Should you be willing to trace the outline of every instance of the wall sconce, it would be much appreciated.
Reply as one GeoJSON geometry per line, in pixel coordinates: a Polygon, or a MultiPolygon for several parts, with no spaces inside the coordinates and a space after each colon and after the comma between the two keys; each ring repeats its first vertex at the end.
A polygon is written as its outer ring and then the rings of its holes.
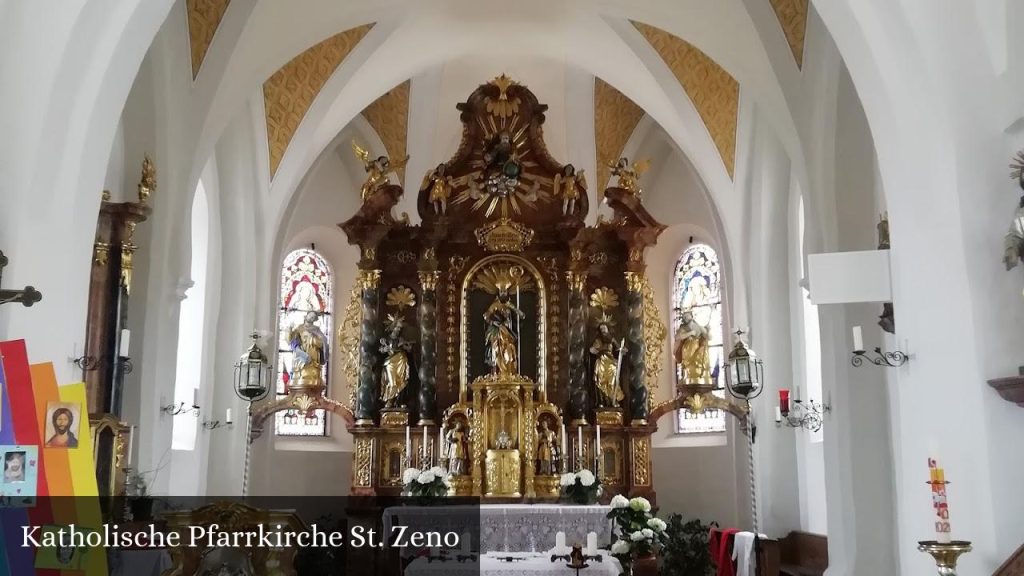
{"type": "Polygon", "coordinates": [[[232,411],[229,407],[226,411],[225,418],[223,421],[218,420],[212,421],[206,421],[202,422],[203,428],[207,430],[215,430],[221,428],[229,427],[233,426],[232,411]]]}
{"type": "Polygon", "coordinates": [[[789,427],[806,429],[811,432],[817,432],[822,428],[824,415],[831,412],[830,404],[820,404],[812,400],[805,402],[799,399],[793,400],[791,407],[788,389],[779,389],[780,400],[776,410],[775,421],[777,426],[784,424],[789,427]]]}
{"type": "Polygon", "coordinates": [[[859,367],[863,365],[866,360],[872,364],[878,366],[894,368],[902,366],[909,360],[909,356],[904,352],[898,350],[890,352],[883,352],[880,347],[874,347],[875,357],[870,357],[864,348],[861,326],[853,326],[854,351],[852,352],[851,363],[854,367],[859,367]]]}
{"type": "Polygon", "coordinates": [[[200,407],[198,401],[198,389],[193,389],[193,399],[191,407],[186,407],[186,402],[181,402],[177,404],[172,403],[161,407],[161,412],[174,416],[191,412],[194,417],[198,417],[200,413],[200,407]]]}
{"type": "MultiPolygon", "coordinates": [[[[24,307],[31,307],[34,303],[39,302],[42,298],[42,294],[32,286],[27,286],[21,290],[12,290],[0,289],[0,304],[18,302],[22,303],[24,307]]],[[[9,262],[8,258],[0,251],[0,280],[2,280],[2,273],[3,269],[9,262]]]]}

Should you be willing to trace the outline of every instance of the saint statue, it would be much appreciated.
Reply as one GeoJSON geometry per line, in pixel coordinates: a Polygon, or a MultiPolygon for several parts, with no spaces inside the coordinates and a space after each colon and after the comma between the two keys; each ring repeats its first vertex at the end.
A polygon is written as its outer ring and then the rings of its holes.
{"type": "Polygon", "coordinates": [[[691,310],[686,310],[682,314],[675,354],[676,365],[681,367],[680,384],[713,384],[711,372],[709,349],[709,332],[707,328],[700,325],[694,318],[691,310]]]}
{"type": "Polygon", "coordinates": [[[381,344],[380,349],[385,358],[381,374],[381,386],[382,394],[381,398],[385,408],[392,408],[407,385],[410,373],[410,367],[409,354],[412,348],[411,343],[402,337],[402,330],[404,326],[404,320],[402,316],[392,317],[388,334],[380,339],[381,344]]]}
{"type": "Polygon", "coordinates": [[[466,473],[466,462],[468,453],[467,444],[467,433],[461,420],[455,420],[452,428],[447,431],[446,436],[448,464],[449,472],[454,476],[462,475],[466,473]]]}
{"type": "Polygon", "coordinates": [[[436,214],[446,214],[447,205],[453,184],[451,177],[446,175],[446,165],[442,163],[425,175],[421,188],[421,192],[429,188],[428,202],[432,204],[436,214]]]}
{"type": "Polygon", "coordinates": [[[537,460],[537,475],[551,475],[555,473],[553,463],[555,457],[556,443],[555,432],[549,429],[547,420],[541,420],[538,433],[537,460]]]}
{"type": "Polygon", "coordinates": [[[352,146],[355,153],[363,164],[367,177],[361,188],[361,196],[363,203],[374,194],[380,186],[384,185],[388,180],[387,175],[392,172],[396,172],[405,166],[409,158],[408,155],[399,162],[392,164],[389,158],[384,155],[371,160],[369,151],[362,148],[353,140],[352,146]]]}
{"type": "Polygon", "coordinates": [[[650,166],[650,161],[641,161],[631,164],[627,158],[623,157],[616,162],[611,162],[608,165],[611,170],[612,175],[618,177],[618,187],[626,190],[638,197],[642,197],[642,191],[639,184],[639,178],[650,166]]]}
{"type": "Polygon", "coordinates": [[[624,351],[624,346],[616,342],[611,333],[611,320],[605,316],[598,325],[598,334],[590,349],[590,354],[595,357],[593,376],[599,407],[618,407],[625,396],[619,384],[619,373],[621,365],[621,355],[624,351]]]}
{"type": "Polygon", "coordinates": [[[581,189],[585,189],[586,185],[583,170],[577,172],[572,164],[567,164],[563,169],[562,173],[555,175],[553,181],[554,193],[556,197],[561,197],[563,201],[563,215],[568,215],[574,213],[576,202],[579,198],[581,189]]]}
{"type": "Polygon", "coordinates": [[[513,318],[522,319],[526,315],[510,302],[507,287],[499,287],[497,297],[484,314],[484,319],[487,324],[486,339],[486,362],[491,368],[491,373],[504,376],[518,374],[518,335],[514,328],[513,318]]]}
{"type": "Polygon", "coordinates": [[[1004,242],[1004,254],[1003,261],[1007,270],[1014,268],[1024,255],[1024,196],[1023,194],[1012,218],[1004,242]]]}
{"type": "Polygon", "coordinates": [[[288,337],[289,347],[293,354],[292,381],[301,386],[322,385],[322,369],[328,358],[328,340],[319,327],[315,323],[318,318],[318,312],[310,311],[305,314],[303,323],[291,329],[288,337]]]}

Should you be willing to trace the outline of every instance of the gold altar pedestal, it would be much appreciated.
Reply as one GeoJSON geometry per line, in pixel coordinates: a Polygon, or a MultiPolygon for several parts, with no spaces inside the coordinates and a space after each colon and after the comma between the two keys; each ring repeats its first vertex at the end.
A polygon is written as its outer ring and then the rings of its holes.
{"type": "Polygon", "coordinates": [[[492,497],[520,497],[521,460],[519,451],[515,449],[488,449],[486,455],[485,467],[487,491],[485,496],[492,497]]]}
{"type": "Polygon", "coordinates": [[[470,476],[466,475],[461,475],[451,478],[451,486],[448,492],[448,496],[470,496],[472,493],[472,480],[470,476]]]}
{"type": "Polygon", "coordinates": [[[560,492],[559,475],[536,475],[533,480],[537,498],[552,497],[558,497],[560,492]]]}
{"type": "Polygon", "coordinates": [[[404,428],[408,425],[409,421],[408,409],[404,408],[386,408],[381,410],[381,427],[386,428],[404,428]]]}
{"type": "Polygon", "coordinates": [[[595,410],[595,416],[596,424],[602,426],[623,426],[623,410],[620,408],[599,408],[595,410]]]}

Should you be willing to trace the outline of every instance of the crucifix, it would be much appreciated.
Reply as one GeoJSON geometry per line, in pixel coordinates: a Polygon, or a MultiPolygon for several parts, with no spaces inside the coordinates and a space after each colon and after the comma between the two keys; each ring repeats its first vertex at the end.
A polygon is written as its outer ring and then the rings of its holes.
{"type": "MultiPolygon", "coordinates": [[[[0,289],[0,305],[15,302],[20,302],[26,307],[30,307],[35,303],[40,301],[42,297],[41,293],[31,286],[27,286],[21,290],[10,290],[0,289]]],[[[4,254],[0,251],[0,280],[2,280],[2,271],[9,261],[4,254]]]]}

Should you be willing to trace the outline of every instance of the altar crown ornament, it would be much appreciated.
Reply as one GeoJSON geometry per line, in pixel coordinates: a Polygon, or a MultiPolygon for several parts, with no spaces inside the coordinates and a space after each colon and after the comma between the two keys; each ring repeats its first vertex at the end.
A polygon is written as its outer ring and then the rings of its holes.
{"type": "Polygon", "coordinates": [[[416,295],[408,286],[396,286],[389,291],[386,297],[386,305],[394,308],[411,307],[415,306],[416,300],[416,295]]]}
{"type": "Polygon", "coordinates": [[[598,308],[605,312],[607,309],[617,307],[619,303],[618,295],[612,290],[609,288],[603,287],[597,289],[591,296],[590,303],[591,307],[598,308]]]}

